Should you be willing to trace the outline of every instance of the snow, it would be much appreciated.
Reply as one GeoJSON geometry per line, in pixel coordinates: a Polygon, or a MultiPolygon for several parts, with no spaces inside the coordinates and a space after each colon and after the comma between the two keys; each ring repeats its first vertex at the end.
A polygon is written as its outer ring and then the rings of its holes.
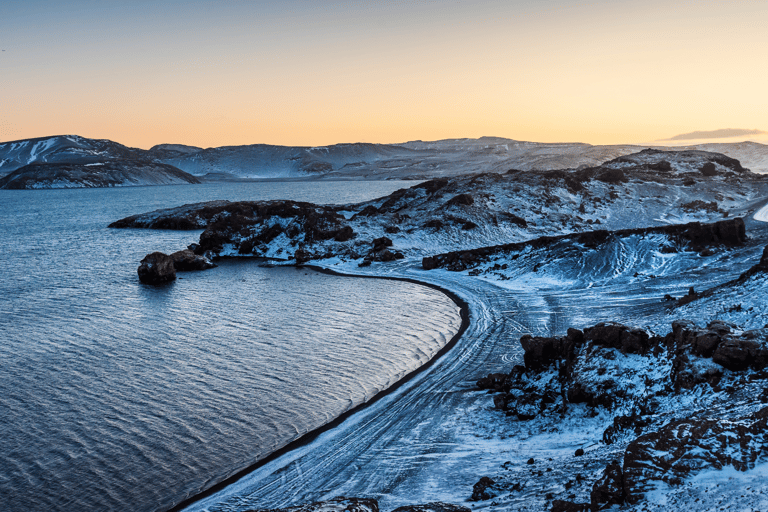
{"type": "Polygon", "coordinates": [[[753,217],[756,220],[764,222],[768,222],[768,204],[764,205],[761,209],[757,211],[753,217]]]}
{"type": "MultiPolygon", "coordinates": [[[[637,435],[632,428],[608,446],[602,436],[617,414],[627,414],[634,401],[653,397],[658,403],[650,417],[656,427],[701,411],[724,418],[754,411],[761,381],[741,383],[741,376],[725,370],[720,392],[704,384],[682,394],[665,395],[659,384],[669,379],[672,363],[606,349],[596,356],[601,364],[628,378],[617,385],[626,400],[613,410],[571,404],[564,416],[546,414],[529,421],[518,421],[493,408],[492,396],[476,390],[475,381],[489,373],[506,372],[521,361],[520,335],[527,333],[539,336],[563,335],[569,327],[583,328],[604,321],[616,321],[666,335],[673,319],[690,318],[703,326],[714,317],[732,320],[749,329],[768,316],[768,288],[764,275],[753,278],[740,287],[675,308],[663,300],[665,293],[680,297],[693,285],[699,291],[732,281],[757,261],[767,234],[749,225],[750,245],[736,249],[719,248],[709,257],[682,248],[672,255],[659,251],[674,242],[661,235],[619,237],[594,248],[565,243],[498,254],[469,271],[421,270],[420,257],[441,252],[601,228],[645,227],[663,222],[721,220],[723,212],[683,212],[681,204],[697,199],[715,202],[731,216],[744,215],[750,202],[755,204],[768,193],[763,182],[729,183],[721,179],[703,180],[692,187],[676,183],[630,182],[620,186],[592,181],[585,183],[585,191],[576,195],[561,185],[540,181],[520,182],[508,177],[488,176],[464,179],[435,197],[420,189],[393,206],[400,217],[398,233],[386,234],[383,228],[395,215],[350,219],[366,205],[382,208],[386,198],[359,205],[345,205],[342,213],[359,237],[352,242],[368,247],[371,239],[388,235],[407,259],[363,268],[343,254],[311,263],[351,274],[410,278],[451,290],[468,303],[471,323],[454,347],[408,383],[303,446],[275,459],[187,510],[240,510],[279,507],[320,500],[339,495],[376,497],[385,512],[401,505],[441,501],[469,505],[473,484],[486,474],[498,482],[494,499],[472,504],[474,510],[545,510],[549,505],[548,494],[578,502],[589,502],[589,491],[609,460],[622,458],[624,448],[637,435]],[[479,227],[467,231],[452,225],[441,230],[425,229],[421,224],[434,215],[446,213],[475,221],[479,227]],[[528,229],[492,221],[488,212],[525,212],[528,229]],[[451,196],[471,189],[475,203],[465,207],[444,206],[451,196]],[[588,447],[586,455],[574,458],[575,449],[588,447]],[[742,311],[730,311],[736,300],[744,304],[742,311]],[[744,389],[732,394],[727,388],[744,389]]],[[[645,506],[670,509],[709,494],[705,477],[688,485],[669,487],[660,484],[645,506]]],[[[728,492],[727,483],[743,476],[720,471],[707,478],[724,488],[723,503],[738,504],[735,483],[728,492]]],[[[270,242],[264,255],[279,258],[296,250],[284,233],[270,242]]],[[[584,364],[582,370],[590,384],[608,386],[597,365],[584,364]]],[[[751,481],[760,489],[741,504],[760,510],[763,490],[756,475],[751,481]]],[[[693,370],[704,373],[712,367],[712,361],[693,358],[693,370]]],[[[228,244],[222,254],[236,256],[236,247],[228,244]]],[[[453,141],[457,146],[474,144],[467,141],[453,141]]],[[[162,212],[141,215],[143,221],[162,212]]],[[[329,240],[321,249],[337,247],[329,240]]]]}

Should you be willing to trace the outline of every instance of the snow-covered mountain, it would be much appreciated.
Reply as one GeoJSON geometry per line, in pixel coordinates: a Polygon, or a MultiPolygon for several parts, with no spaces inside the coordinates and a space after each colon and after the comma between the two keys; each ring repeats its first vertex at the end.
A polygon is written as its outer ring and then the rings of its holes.
{"type": "Polygon", "coordinates": [[[0,175],[9,173],[26,165],[34,163],[61,163],[80,164],[101,163],[114,160],[148,160],[146,151],[140,149],[130,148],[108,140],[90,139],[74,135],[65,135],[22,140],[10,142],[0,143],[0,175]]]}
{"type": "Polygon", "coordinates": [[[108,140],[96,140],[70,135],[9,142],[0,144],[0,189],[80,188],[201,183],[197,178],[177,168],[151,157],[147,151],[128,147],[108,140]]]}
{"type": "MultiPolygon", "coordinates": [[[[267,178],[417,179],[456,176],[484,172],[505,172],[511,169],[530,170],[574,169],[594,166],[645,149],[634,145],[593,145],[578,143],[536,143],[493,137],[474,139],[450,139],[430,142],[414,141],[398,144],[351,143],[319,147],[296,147],[259,144],[205,149],[177,144],[160,144],[148,150],[132,148],[107,140],[97,140],[69,135],[0,143],[0,176],[33,162],[87,164],[119,159],[125,159],[169,164],[195,176],[205,176],[209,179],[267,178]]],[[[746,142],[708,144],[674,149],[714,151],[739,160],[744,167],[758,173],[768,173],[768,145],[746,142]]],[[[653,149],[665,150],[670,148],[655,145],[653,149]]]]}

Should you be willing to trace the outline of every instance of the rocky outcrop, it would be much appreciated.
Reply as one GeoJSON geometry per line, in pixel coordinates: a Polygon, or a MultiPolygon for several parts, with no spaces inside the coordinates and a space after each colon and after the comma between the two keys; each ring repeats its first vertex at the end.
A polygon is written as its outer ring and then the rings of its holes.
{"type": "Polygon", "coordinates": [[[755,413],[736,420],[728,420],[717,418],[692,418],[673,421],[659,429],[642,435],[630,443],[624,451],[623,466],[616,462],[609,464],[600,479],[594,484],[591,496],[592,510],[601,510],[612,505],[635,504],[641,501],[647,492],[655,490],[659,484],[678,485],[702,470],[720,470],[731,466],[738,471],[747,471],[767,458],[763,448],[768,430],[768,408],[764,408],[755,413]]]}
{"type": "Polygon", "coordinates": [[[671,243],[698,252],[709,246],[735,247],[743,245],[747,240],[744,220],[740,217],[707,224],[696,222],[686,224],[634,229],[626,229],[614,231],[601,230],[558,236],[547,236],[528,241],[439,254],[423,258],[421,267],[425,270],[443,268],[453,271],[467,270],[496,257],[514,258],[525,250],[546,248],[563,242],[590,248],[596,248],[613,240],[631,236],[665,235],[671,243]]]}
{"type": "Polygon", "coordinates": [[[170,256],[160,252],[154,252],[144,257],[141,261],[138,270],[138,274],[139,278],[142,283],[155,285],[169,282],[176,279],[176,270],[174,264],[174,260],[170,256]]]}
{"type": "MultiPolygon", "coordinates": [[[[526,335],[520,339],[525,366],[515,366],[509,374],[493,373],[477,381],[477,387],[500,393],[494,399],[495,407],[520,420],[528,420],[548,411],[564,411],[570,403],[584,403],[591,407],[615,408],[620,406],[629,411],[643,411],[647,395],[662,395],[691,389],[700,384],[708,384],[716,389],[725,371],[763,370],[768,368],[768,328],[746,331],[721,321],[714,321],[703,328],[688,320],[679,320],[672,323],[672,331],[664,336],[652,336],[642,330],[615,323],[600,323],[584,330],[570,329],[564,337],[537,337],[526,335]]],[[[621,416],[607,432],[603,439],[609,442],[622,430],[643,426],[643,420],[633,412],[628,416],[621,416]]]]}

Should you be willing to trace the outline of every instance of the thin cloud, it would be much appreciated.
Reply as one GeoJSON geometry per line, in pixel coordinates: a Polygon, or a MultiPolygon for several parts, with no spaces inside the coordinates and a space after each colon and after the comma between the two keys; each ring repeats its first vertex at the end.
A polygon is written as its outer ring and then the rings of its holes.
{"type": "Polygon", "coordinates": [[[719,130],[705,131],[696,131],[684,134],[677,135],[665,140],[682,140],[705,139],[727,138],[734,137],[744,136],[765,134],[765,131],[754,129],[717,129],[719,130]]]}

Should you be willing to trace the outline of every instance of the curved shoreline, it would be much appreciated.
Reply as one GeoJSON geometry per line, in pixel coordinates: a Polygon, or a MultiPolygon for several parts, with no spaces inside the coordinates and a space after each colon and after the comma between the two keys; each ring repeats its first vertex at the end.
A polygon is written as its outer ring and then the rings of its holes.
{"type": "Polygon", "coordinates": [[[322,434],[338,426],[355,414],[373,405],[383,398],[393,393],[432,365],[454,347],[470,325],[470,314],[469,305],[453,291],[432,283],[424,282],[411,278],[387,276],[349,274],[340,272],[316,265],[303,265],[298,268],[307,268],[320,273],[344,277],[371,279],[380,279],[405,282],[422,286],[436,290],[447,296],[459,307],[461,322],[459,329],[449,341],[435,353],[433,357],[417,368],[408,373],[389,387],[379,392],[369,400],[360,404],[345,412],[331,421],[306,433],[265,457],[208,488],[187,498],[170,508],[166,512],[179,512],[199,501],[206,498],[231,485],[247,475],[284,455],[296,449],[307,445],[313,441],[322,434]]]}

